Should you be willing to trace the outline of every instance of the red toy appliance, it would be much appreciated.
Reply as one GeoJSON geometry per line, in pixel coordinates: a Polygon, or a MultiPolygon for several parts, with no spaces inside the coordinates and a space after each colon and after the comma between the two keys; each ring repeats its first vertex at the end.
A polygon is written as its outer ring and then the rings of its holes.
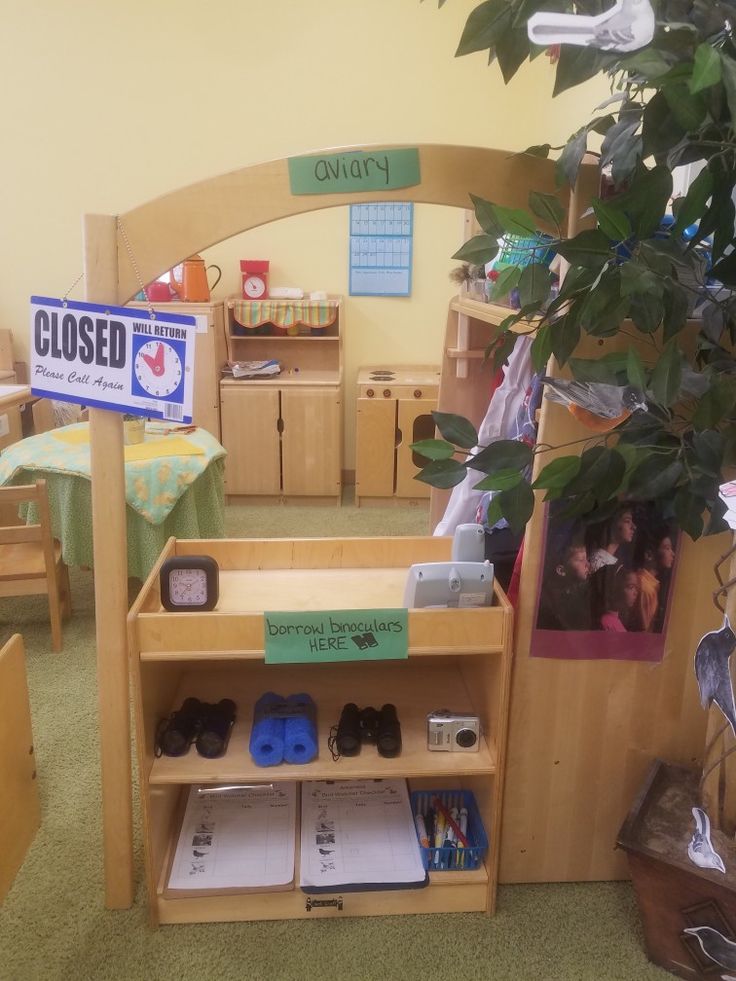
{"type": "Polygon", "coordinates": [[[268,298],[269,294],[268,290],[269,260],[256,260],[246,259],[240,261],[240,265],[242,281],[242,294],[244,298],[254,300],[268,298]]]}

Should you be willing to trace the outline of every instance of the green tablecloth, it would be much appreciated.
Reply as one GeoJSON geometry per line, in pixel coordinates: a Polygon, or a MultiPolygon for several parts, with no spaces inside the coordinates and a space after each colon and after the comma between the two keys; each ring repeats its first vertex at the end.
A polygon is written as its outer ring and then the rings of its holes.
{"type": "MultiPolygon", "coordinates": [[[[199,430],[185,438],[206,446],[206,458],[196,457],[201,472],[189,482],[178,487],[178,497],[159,522],[154,524],[131,506],[129,494],[126,508],[127,526],[128,575],[142,579],[147,576],[168,538],[216,538],[224,536],[224,450],[215,439],[203,431],[199,430]]],[[[93,542],[91,512],[91,482],[89,477],[45,468],[41,456],[36,463],[27,458],[35,449],[27,445],[41,440],[37,435],[8,447],[0,457],[0,483],[24,484],[42,477],[47,481],[53,533],[61,543],[63,559],[70,566],[93,566],[93,542]]],[[[177,471],[191,475],[193,457],[165,457],[166,469],[173,470],[175,483],[177,471]]],[[[130,471],[136,465],[126,463],[126,484],[130,471]]],[[[36,514],[27,513],[27,520],[36,521],[36,514]]],[[[140,490],[140,473],[136,479],[140,490]]]]}

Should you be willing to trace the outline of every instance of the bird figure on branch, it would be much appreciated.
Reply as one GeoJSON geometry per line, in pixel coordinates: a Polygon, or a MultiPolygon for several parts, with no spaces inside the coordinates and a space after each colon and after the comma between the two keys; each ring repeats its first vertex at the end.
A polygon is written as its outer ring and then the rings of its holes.
{"type": "Polygon", "coordinates": [[[545,397],[566,407],[572,416],[588,428],[597,432],[608,432],[630,417],[635,411],[647,411],[648,407],[642,392],[629,385],[621,387],[604,383],[572,381],[544,376],[543,380],[545,387],[545,397]]]}

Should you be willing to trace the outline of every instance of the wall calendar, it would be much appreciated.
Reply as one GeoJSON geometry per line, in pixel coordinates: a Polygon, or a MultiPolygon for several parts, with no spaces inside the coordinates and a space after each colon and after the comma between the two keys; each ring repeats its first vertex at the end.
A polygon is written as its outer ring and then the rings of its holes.
{"type": "Polygon", "coordinates": [[[411,292],[411,282],[413,239],[413,204],[401,202],[373,202],[350,206],[350,268],[349,289],[350,295],[399,296],[409,296],[411,292]]]}

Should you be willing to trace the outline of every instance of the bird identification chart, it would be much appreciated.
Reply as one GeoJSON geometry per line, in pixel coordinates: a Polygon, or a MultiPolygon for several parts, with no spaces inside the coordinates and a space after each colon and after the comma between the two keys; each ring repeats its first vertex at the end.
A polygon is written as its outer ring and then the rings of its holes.
{"type": "Polygon", "coordinates": [[[385,889],[420,887],[427,883],[405,780],[306,781],[302,786],[301,863],[300,885],[306,892],[363,887],[385,889]]]}
{"type": "Polygon", "coordinates": [[[350,266],[349,289],[350,295],[409,296],[411,292],[411,279],[413,243],[413,204],[397,202],[373,202],[369,204],[350,205],[350,266]]]}
{"type": "Polygon", "coordinates": [[[191,316],[34,296],[31,300],[30,332],[31,340],[30,384],[34,395],[105,409],[131,413],[153,418],[190,423],[192,419],[194,372],[194,348],[198,320],[191,316]]]}
{"type": "Polygon", "coordinates": [[[168,890],[235,890],[288,887],[294,880],[296,824],[296,781],[263,786],[207,788],[191,786],[168,883],[168,890]]]}

